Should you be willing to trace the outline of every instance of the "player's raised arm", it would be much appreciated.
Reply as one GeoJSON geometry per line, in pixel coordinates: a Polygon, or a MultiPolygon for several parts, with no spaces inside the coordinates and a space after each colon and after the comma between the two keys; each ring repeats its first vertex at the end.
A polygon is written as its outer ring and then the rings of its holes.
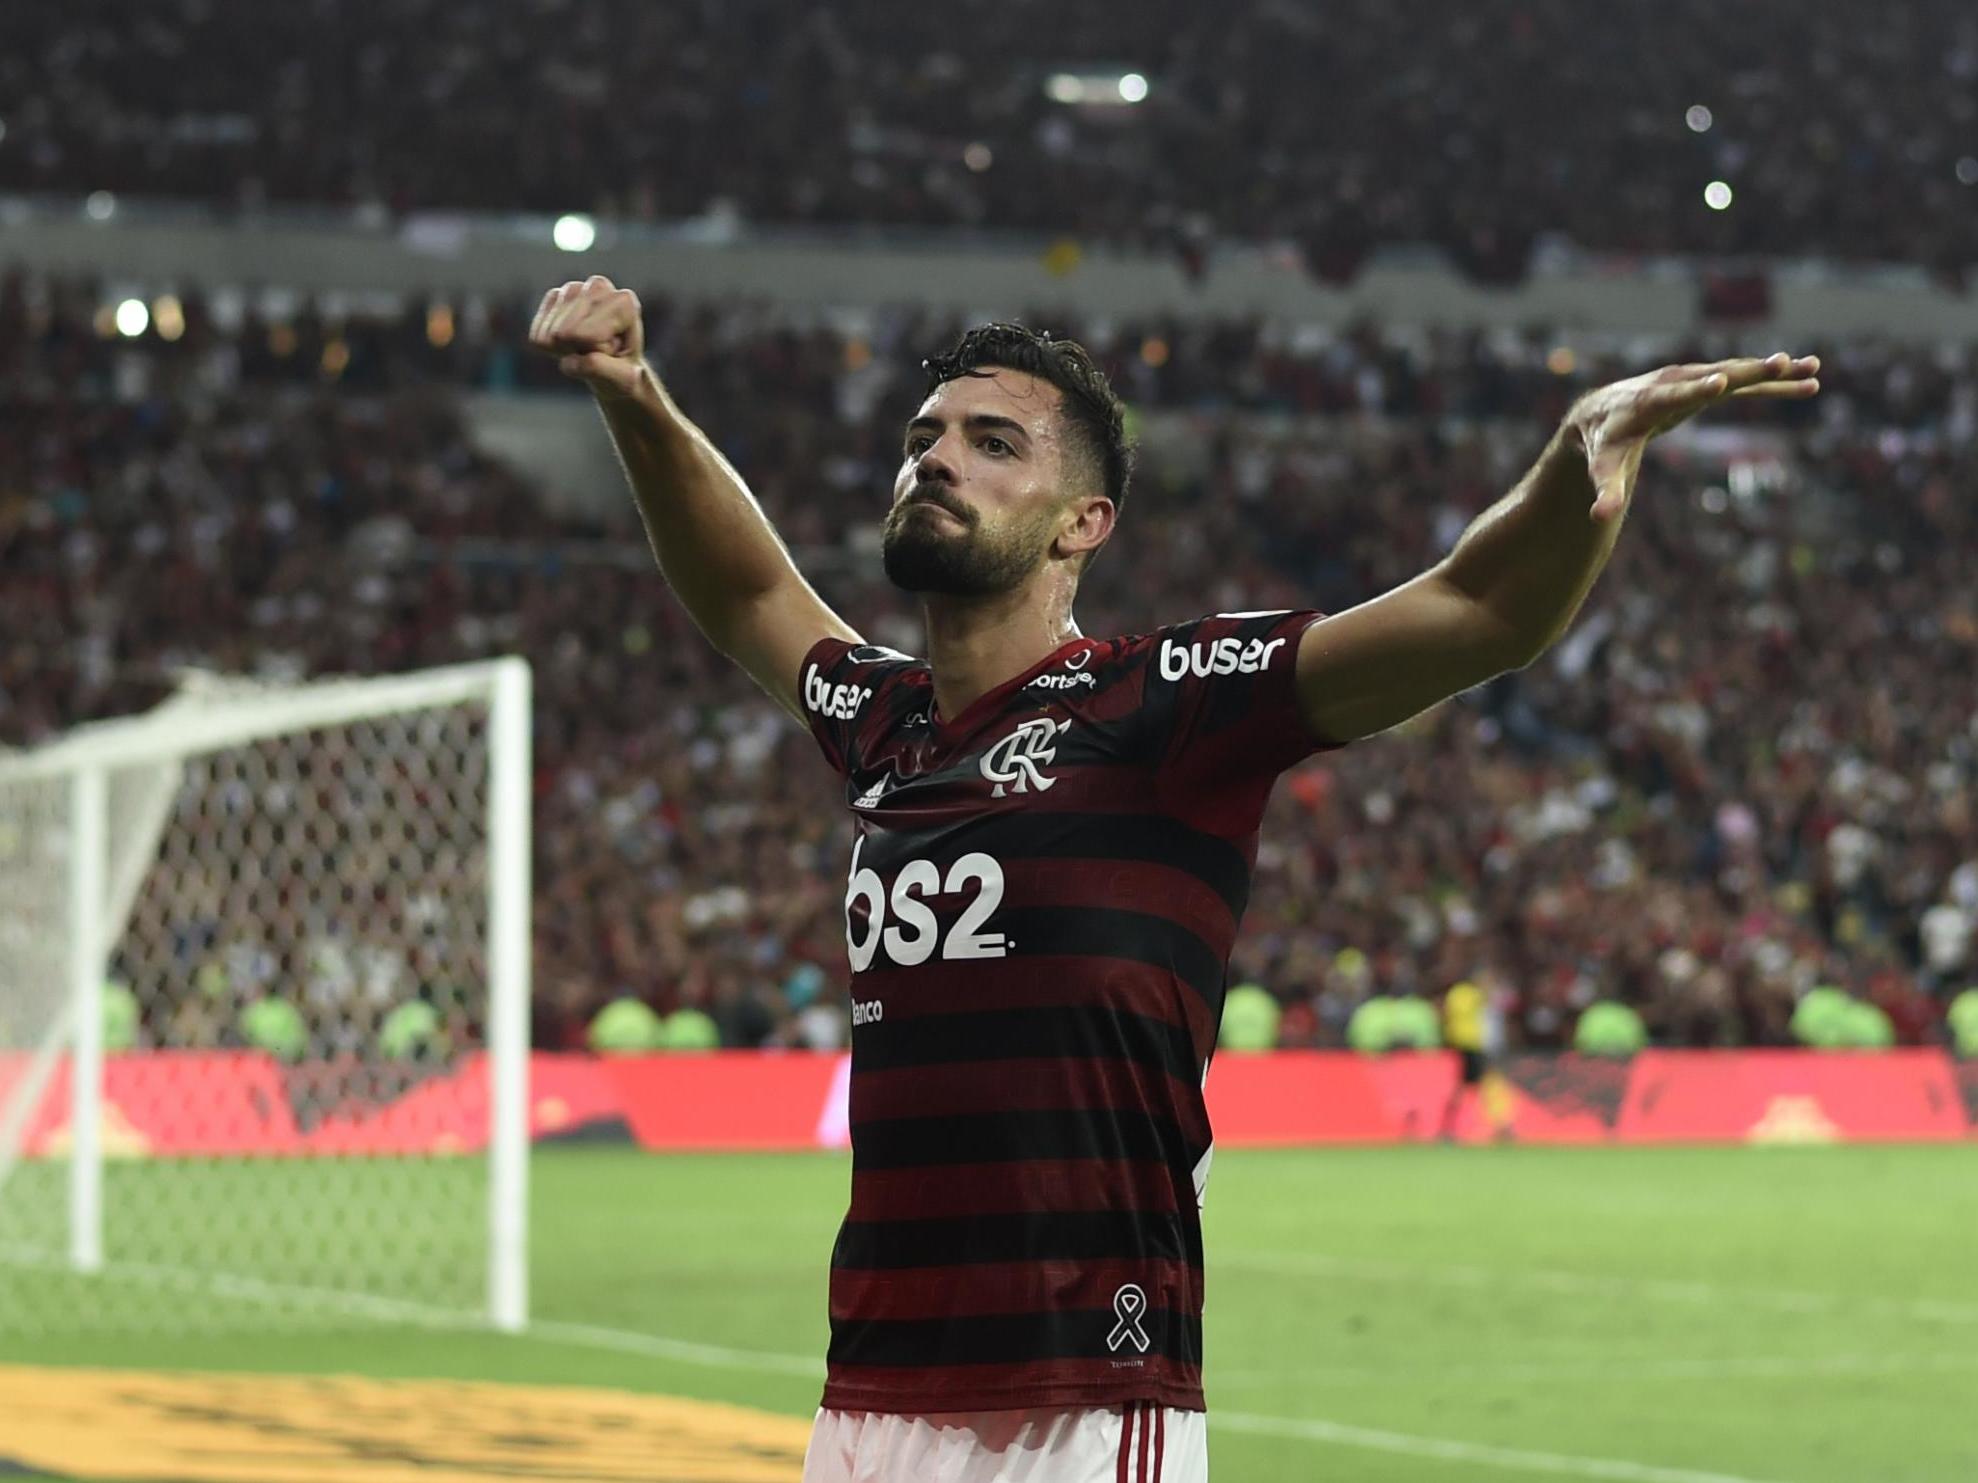
{"type": "Polygon", "coordinates": [[[1612,552],[1649,439],[1721,401],[1735,397],[1801,398],[1818,393],[1817,358],[1771,357],[1669,367],[1589,392],[1574,404],[1539,460],[1510,493],[1476,519],[1447,557],[1428,571],[1374,600],[1306,627],[1297,653],[1297,686],[1302,710],[1315,735],[1339,743],[1376,733],[1497,674],[1529,664],[1564,633],[1612,552]]]}
{"type": "Polygon", "coordinates": [[[836,637],[859,643],[859,637],[810,587],[741,478],[706,436],[681,412],[643,357],[643,320],[636,295],[596,276],[549,291],[529,330],[530,345],[557,358],[561,371],[592,389],[619,454],[663,575],[703,632],[791,715],[802,719],[797,673],[809,648],[821,638],[836,637]]]}

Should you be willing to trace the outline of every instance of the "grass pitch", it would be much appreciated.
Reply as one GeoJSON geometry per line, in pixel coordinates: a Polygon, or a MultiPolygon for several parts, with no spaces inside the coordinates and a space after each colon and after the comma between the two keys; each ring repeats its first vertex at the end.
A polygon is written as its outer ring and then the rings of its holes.
{"type": "MultiPolygon", "coordinates": [[[[1978,1476],[1978,1144],[1948,1146],[1696,1149],[1411,1148],[1219,1153],[1208,1193],[1208,1392],[1215,1477],[1249,1483],[1320,1479],[1375,1483],[1602,1478],[1634,1483],[1969,1483],[1978,1476]]],[[[653,1156],[626,1149],[548,1147],[532,1160],[534,1333],[522,1338],[350,1316],[331,1299],[300,1328],[268,1331],[256,1282],[309,1283],[308,1271],[197,1275],[199,1252],[170,1249],[170,1221],[135,1222],[121,1211],[170,1211],[188,1171],[157,1163],[112,1168],[110,1276],[86,1280],[0,1261],[0,1363],[441,1377],[617,1387],[809,1416],[817,1401],[825,1334],[825,1265],[849,1184],[842,1156],[653,1156]]],[[[268,1174],[290,1220],[362,1242],[361,1165],[344,1165],[311,1196],[292,1163],[268,1174]]],[[[461,1231],[429,1244],[434,1269],[390,1273],[393,1293],[457,1292],[458,1274],[442,1270],[478,1229],[478,1208],[460,1206],[461,1231]]],[[[251,1196],[256,1166],[234,1164],[224,1183],[251,1196]]]]}

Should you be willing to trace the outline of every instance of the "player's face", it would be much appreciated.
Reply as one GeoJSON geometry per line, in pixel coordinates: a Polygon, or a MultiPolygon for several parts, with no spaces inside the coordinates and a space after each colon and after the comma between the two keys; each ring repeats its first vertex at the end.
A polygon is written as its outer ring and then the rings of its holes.
{"type": "Polygon", "coordinates": [[[883,566],[890,580],[908,592],[984,597],[1019,587],[1048,554],[1063,504],[1059,497],[1065,462],[1059,415],[1062,392],[1048,382],[1024,372],[998,368],[983,375],[963,375],[936,388],[907,427],[893,504],[882,531],[883,566]]]}

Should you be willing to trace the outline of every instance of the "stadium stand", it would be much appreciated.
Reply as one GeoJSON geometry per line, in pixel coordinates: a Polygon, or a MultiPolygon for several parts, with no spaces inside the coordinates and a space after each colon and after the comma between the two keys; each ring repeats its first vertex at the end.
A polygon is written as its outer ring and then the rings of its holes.
{"type": "Polygon", "coordinates": [[[368,206],[387,214],[446,208],[597,212],[632,221],[719,215],[760,223],[1017,229],[1199,254],[1214,237],[1292,239],[1321,276],[1348,277],[1376,244],[1435,243],[1479,278],[1515,279],[1541,233],[1608,251],[1802,254],[1921,263],[1955,275],[1972,257],[1978,16],[1955,0],[1903,0],[1878,7],[1872,27],[1844,0],[1810,0],[1783,27],[1768,8],[1687,1],[1612,8],[1592,27],[1574,0],[1453,9],[1434,0],[1360,0],[1251,6],[1241,24],[1186,0],[1148,0],[1125,28],[1111,14],[1027,0],[908,10],[871,0],[793,12],[762,0],[628,7],[587,0],[462,9],[431,0],[266,6],[243,0],[168,0],[134,25],[108,0],[16,0],[0,65],[0,192],[97,190],[200,198],[250,210],[270,200],[368,206]],[[1145,77],[1144,100],[1112,107],[1053,100],[1053,74],[1108,71],[1145,77]],[[1731,188],[1728,210],[1705,204],[1712,180],[1731,188]]]}
{"type": "MultiPolygon", "coordinates": [[[[1281,1002],[1280,1043],[1336,1045],[1370,993],[1430,996],[1466,977],[1508,994],[1511,1046],[1568,1046],[1579,1009],[1602,998],[1633,1005],[1659,1044],[1788,1043],[1798,993],[1836,983],[1879,1006],[1904,1044],[1944,1039],[1943,1008],[1971,979],[1978,868],[1971,708],[1941,676],[1970,672],[1978,622],[1958,552],[1971,549],[1974,382],[1962,350],[1928,363],[1859,345],[1840,355],[1819,413],[1754,411],[1738,468],[1700,444],[1675,449],[1649,480],[1613,569],[1561,649],[1380,742],[1313,760],[1280,786],[1231,980],[1260,984],[1281,1002]]],[[[576,1048],[599,1009],[621,996],[708,1014],[725,1044],[829,1044],[842,944],[839,819],[810,742],[708,648],[661,586],[630,526],[548,513],[521,476],[475,451],[451,397],[461,387],[535,384],[544,373],[515,356],[519,304],[464,306],[440,338],[429,310],[337,321],[315,310],[223,327],[187,291],[179,337],[117,335],[94,284],[15,273],[0,288],[0,741],[18,744],[155,701],[187,662],[279,675],[398,669],[519,650],[538,668],[537,1043],[576,1048]]],[[[1080,613],[1087,632],[1133,631],[1220,608],[1351,604],[1426,566],[1516,475],[1575,386],[1641,359],[1638,346],[1590,350],[1565,364],[1547,336],[1438,336],[1368,325],[1342,336],[1255,324],[1083,326],[1159,437],[1116,549],[1095,566],[1080,613]]],[[[920,387],[915,365],[953,326],[902,310],[867,337],[768,317],[756,305],[693,310],[654,307],[653,355],[685,404],[731,453],[792,543],[841,557],[820,583],[838,610],[880,640],[915,648],[915,622],[841,537],[872,523],[889,487],[897,430],[920,387]]],[[[143,1044],[226,1041],[261,985],[243,979],[230,1003],[139,1027],[143,1044]]]]}

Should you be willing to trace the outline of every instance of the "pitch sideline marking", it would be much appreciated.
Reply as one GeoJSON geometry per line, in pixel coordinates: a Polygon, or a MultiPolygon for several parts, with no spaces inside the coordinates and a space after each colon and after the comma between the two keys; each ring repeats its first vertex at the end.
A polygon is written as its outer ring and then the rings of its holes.
{"type": "MultiPolygon", "coordinates": [[[[1898,1374],[1978,1368],[1978,1352],[1971,1353],[1843,1354],[1820,1356],[1741,1356],[1660,1360],[1650,1356],[1615,1356],[1593,1353],[1576,1362],[1490,1364],[1488,1378],[1523,1381],[1565,1381],[1587,1378],[1609,1381],[1756,1379],[1898,1374]]],[[[1274,1370],[1222,1371],[1214,1377],[1217,1387],[1255,1387],[1287,1382],[1392,1380],[1399,1372],[1411,1378],[1431,1375],[1475,1377],[1479,1370],[1473,1366],[1411,1366],[1402,1372],[1343,1366],[1274,1370]]]]}
{"type": "MultiPolygon", "coordinates": [[[[1623,1483],[1769,1483],[1762,1479],[1661,1467],[1622,1460],[1545,1453],[1351,1426],[1315,1418],[1291,1418],[1218,1410],[1207,1415],[1210,1427],[1449,1462],[1504,1467],[1623,1483]]],[[[222,1297],[293,1300],[349,1316],[408,1322],[442,1330],[480,1330],[486,1327],[483,1315],[338,1290],[303,1287],[152,1264],[108,1263],[101,1274],[203,1289],[222,1297]]],[[[728,1348],[572,1322],[544,1320],[513,1337],[640,1354],[712,1367],[775,1371],[815,1378],[824,1372],[817,1357],[728,1348]]],[[[22,1251],[0,1248],[0,1264],[65,1271],[65,1264],[46,1258],[25,1259],[22,1251]]]]}
{"type": "Polygon", "coordinates": [[[1285,1275],[1340,1276],[1376,1280],[1437,1283],[1460,1287],[1528,1287],[1563,1292],[1713,1305],[1731,1300],[1784,1312],[1811,1313],[1849,1312],[1961,1324],[1978,1324],[1978,1304],[1936,1299],[1895,1300],[1807,1290],[1733,1286],[1706,1282],[1612,1277],[1547,1268],[1495,1269],[1465,1264],[1425,1265],[1264,1250],[1221,1254],[1215,1264],[1285,1275]]]}
{"type": "Polygon", "coordinates": [[[1546,1453],[1344,1425],[1319,1419],[1295,1419],[1218,1410],[1209,1413],[1208,1422],[1212,1428],[1412,1456],[1444,1462],[1506,1468],[1623,1483],[1769,1483],[1765,1480],[1727,1474],[1662,1467],[1623,1460],[1546,1453]]]}

